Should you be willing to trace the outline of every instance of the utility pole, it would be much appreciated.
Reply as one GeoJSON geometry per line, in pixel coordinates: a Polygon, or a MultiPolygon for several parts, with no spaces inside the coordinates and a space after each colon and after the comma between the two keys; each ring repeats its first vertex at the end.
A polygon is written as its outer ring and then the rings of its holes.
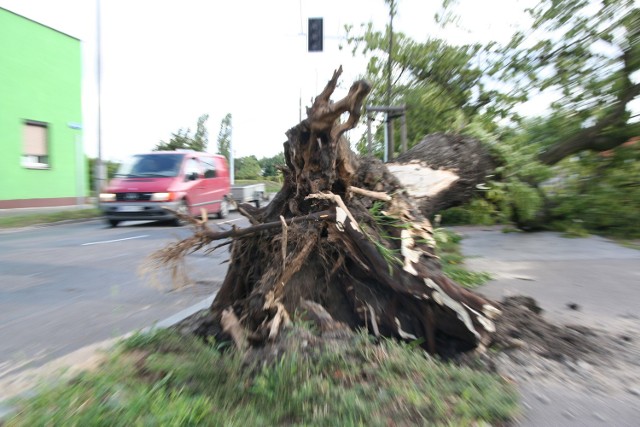
{"type": "MultiPolygon", "coordinates": [[[[402,152],[406,151],[407,147],[406,114],[406,105],[400,106],[366,106],[365,108],[367,115],[367,137],[369,153],[372,153],[372,138],[370,122],[373,120],[372,113],[384,113],[388,124],[393,122],[397,117],[401,117],[401,142],[402,152]]],[[[390,150],[394,145],[388,142],[392,138],[388,135],[389,127],[385,126],[385,139],[383,161],[386,162],[392,160],[392,153],[390,150]]]]}
{"type": "MultiPolygon", "coordinates": [[[[392,95],[392,62],[393,40],[393,19],[396,12],[396,5],[395,0],[387,0],[389,7],[389,15],[390,19],[389,26],[389,43],[387,69],[387,82],[386,105],[391,107],[392,95]]],[[[394,146],[393,123],[391,116],[387,112],[386,116],[387,154],[387,161],[392,161],[394,154],[394,146]]]]}
{"type": "Polygon", "coordinates": [[[105,178],[105,170],[102,155],[102,148],[101,109],[101,14],[100,0],[96,0],[96,28],[97,72],[97,124],[98,154],[94,174],[95,188],[97,199],[99,198],[99,193],[103,190],[105,178]]]}
{"type": "Polygon", "coordinates": [[[229,154],[230,160],[229,158],[230,176],[230,184],[233,185],[235,184],[235,159],[233,143],[233,123],[231,118],[229,130],[229,154]]]}

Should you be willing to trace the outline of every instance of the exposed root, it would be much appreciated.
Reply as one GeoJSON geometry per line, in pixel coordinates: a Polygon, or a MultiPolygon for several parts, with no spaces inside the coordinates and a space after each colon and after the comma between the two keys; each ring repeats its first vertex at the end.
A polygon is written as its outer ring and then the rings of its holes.
{"type": "Polygon", "coordinates": [[[247,333],[240,323],[232,308],[230,307],[222,311],[221,320],[222,330],[231,336],[236,347],[241,351],[246,350],[248,346],[247,333]]]}
{"type": "Polygon", "coordinates": [[[325,332],[366,327],[376,336],[386,336],[404,340],[418,340],[428,351],[446,356],[470,350],[487,341],[495,327],[489,316],[499,312],[494,303],[460,287],[444,276],[434,250],[433,229],[395,178],[379,160],[356,158],[342,134],[357,122],[363,100],[370,88],[365,82],[356,82],[345,99],[332,103],[330,97],[337,85],[338,69],[307,113],[308,118],[289,130],[284,148],[286,165],[282,190],[262,209],[244,206],[241,212],[253,224],[248,228],[214,231],[201,226],[194,236],[153,255],[155,260],[170,265],[189,252],[206,247],[213,241],[232,239],[229,270],[199,333],[233,340],[237,348],[244,349],[249,343],[259,345],[283,336],[279,333],[289,321],[289,313],[304,311],[325,332]],[[349,113],[346,122],[340,123],[342,113],[349,113]]]}
{"type": "Polygon", "coordinates": [[[285,270],[286,266],[287,250],[288,238],[287,233],[288,235],[288,227],[285,220],[283,216],[279,216],[282,224],[282,267],[283,271],[285,270]]]}
{"type": "MultiPolygon", "coordinates": [[[[329,200],[334,202],[351,221],[351,225],[358,231],[360,231],[360,229],[357,222],[345,204],[340,196],[329,192],[326,193],[318,193],[310,194],[304,199],[316,199],[329,200]]],[[[337,220],[339,224],[344,224],[344,220],[341,220],[341,214],[339,210],[336,210],[337,220]]]]}
{"type": "Polygon", "coordinates": [[[373,199],[384,201],[391,201],[392,197],[386,193],[367,190],[352,186],[347,189],[352,193],[360,195],[373,199]]]}

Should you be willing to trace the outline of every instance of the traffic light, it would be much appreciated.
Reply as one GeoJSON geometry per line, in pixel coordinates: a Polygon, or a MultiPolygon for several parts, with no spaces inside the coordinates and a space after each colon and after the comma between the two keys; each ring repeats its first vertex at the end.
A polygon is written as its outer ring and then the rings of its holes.
{"type": "Polygon", "coordinates": [[[319,52],[323,51],[323,18],[308,18],[308,52],[319,52]]]}

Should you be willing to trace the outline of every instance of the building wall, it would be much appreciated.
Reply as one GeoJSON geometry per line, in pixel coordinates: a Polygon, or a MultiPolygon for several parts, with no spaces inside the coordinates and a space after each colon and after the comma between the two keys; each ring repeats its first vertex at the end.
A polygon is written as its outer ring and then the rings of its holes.
{"type": "Polygon", "coordinates": [[[83,151],[79,145],[82,137],[81,130],[70,128],[71,123],[81,124],[81,45],[79,40],[4,9],[0,8],[0,208],[68,204],[76,198],[86,196],[86,185],[82,185],[84,194],[79,194],[79,180],[85,184],[86,168],[83,151]],[[23,158],[24,144],[23,130],[26,120],[47,124],[47,140],[48,167],[38,169],[25,166],[23,158]]]}

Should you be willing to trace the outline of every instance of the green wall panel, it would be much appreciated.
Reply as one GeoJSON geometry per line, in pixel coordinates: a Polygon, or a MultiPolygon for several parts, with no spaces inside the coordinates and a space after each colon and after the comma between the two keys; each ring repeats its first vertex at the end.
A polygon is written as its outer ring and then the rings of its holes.
{"type": "Polygon", "coordinates": [[[71,129],[68,123],[82,123],[81,94],[81,46],[79,40],[0,8],[0,200],[73,197],[77,197],[77,182],[80,175],[85,183],[86,169],[84,165],[84,154],[79,169],[77,164],[78,148],[76,144],[82,137],[80,130],[71,129]],[[24,168],[21,163],[23,140],[23,126],[26,119],[48,124],[48,142],[49,168],[44,170],[24,168]]]}

